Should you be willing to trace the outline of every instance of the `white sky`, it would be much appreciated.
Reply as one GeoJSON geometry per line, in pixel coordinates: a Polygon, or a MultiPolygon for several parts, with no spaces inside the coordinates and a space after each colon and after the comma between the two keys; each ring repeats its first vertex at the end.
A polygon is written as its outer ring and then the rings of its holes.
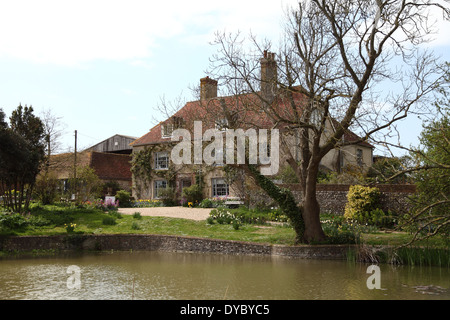
{"type": "MultiPolygon", "coordinates": [[[[250,31],[256,35],[279,41],[284,6],[295,4],[296,0],[281,0],[173,1],[101,0],[55,1],[45,0],[33,1],[11,0],[0,0],[0,106],[8,117],[19,104],[32,105],[37,114],[46,109],[51,109],[54,115],[61,117],[66,126],[63,143],[68,147],[73,147],[74,130],[78,130],[78,145],[80,149],[97,143],[115,134],[121,134],[141,137],[154,125],[155,107],[163,95],[168,101],[181,95],[189,101],[192,97],[188,86],[198,84],[208,66],[208,61],[215,49],[209,44],[214,38],[214,31],[242,31],[245,35],[250,31]]],[[[449,62],[450,35],[448,26],[440,30],[439,37],[433,45],[449,62]]]]}

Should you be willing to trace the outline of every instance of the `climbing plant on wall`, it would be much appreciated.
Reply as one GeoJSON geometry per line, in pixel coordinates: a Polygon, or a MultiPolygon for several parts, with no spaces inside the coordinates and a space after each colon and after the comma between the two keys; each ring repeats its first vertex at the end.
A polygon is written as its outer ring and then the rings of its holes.
{"type": "Polygon", "coordinates": [[[153,147],[147,147],[143,149],[134,153],[132,158],[131,165],[131,171],[135,178],[139,179],[143,183],[145,187],[149,187],[148,186],[152,179],[152,155],[153,147]]]}
{"type": "Polygon", "coordinates": [[[170,188],[175,188],[176,177],[178,172],[183,168],[181,167],[177,167],[170,161],[167,169],[154,169],[154,163],[155,161],[154,156],[156,152],[166,151],[170,153],[172,147],[171,143],[166,145],[158,145],[146,146],[145,148],[133,153],[131,164],[131,171],[134,177],[135,182],[134,186],[137,192],[139,198],[143,188],[150,189],[152,180],[156,177],[158,177],[166,180],[170,188]]]}

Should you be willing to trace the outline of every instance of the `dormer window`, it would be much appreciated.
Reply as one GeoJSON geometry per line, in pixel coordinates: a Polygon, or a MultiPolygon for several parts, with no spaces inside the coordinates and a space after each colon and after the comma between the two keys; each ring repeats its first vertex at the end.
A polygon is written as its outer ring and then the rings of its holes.
{"type": "Polygon", "coordinates": [[[173,131],[179,128],[183,128],[184,122],[183,118],[174,116],[174,117],[170,118],[172,119],[163,124],[161,124],[161,134],[162,138],[171,138],[172,136],[173,131]]]}
{"type": "Polygon", "coordinates": [[[171,138],[174,130],[174,125],[170,123],[166,123],[166,124],[161,125],[162,138],[171,138]]]}
{"type": "Polygon", "coordinates": [[[217,120],[216,119],[215,125],[215,129],[217,130],[224,131],[228,129],[228,120],[225,118],[217,120]]]}

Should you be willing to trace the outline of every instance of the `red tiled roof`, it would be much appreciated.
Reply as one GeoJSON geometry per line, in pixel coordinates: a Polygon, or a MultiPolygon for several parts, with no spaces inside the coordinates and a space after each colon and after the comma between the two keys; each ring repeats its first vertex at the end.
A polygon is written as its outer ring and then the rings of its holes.
{"type": "Polygon", "coordinates": [[[170,141],[170,138],[162,138],[161,129],[161,124],[158,124],[149,131],[148,133],[141,137],[130,143],[130,146],[136,146],[154,144],[170,141]]]}
{"type": "Polygon", "coordinates": [[[219,119],[218,115],[223,114],[221,105],[222,101],[226,105],[228,110],[239,115],[237,119],[245,119],[245,121],[237,127],[244,128],[254,127],[257,128],[269,128],[273,127],[273,121],[265,114],[260,111],[260,107],[257,104],[257,99],[255,95],[250,94],[246,95],[215,98],[203,101],[194,101],[186,103],[186,105],[175,113],[172,117],[156,125],[146,134],[132,142],[130,146],[138,146],[170,142],[171,138],[162,138],[161,125],[176,117],[184,119],[185,129],[193,129],[193,122],[196,120],[201,120],[203,129],[214,128],[215,121],[219,119]],[[241,107],[245,104],[245,108],[241,107]]]}
{"type": "MultiPolygon", "coordinates": [[[[260,99],[254,94],[246,94],[248,95],[220,97],[202,101],[199,100],[186,103],[184,107],[179,110],[170,118],[156,125],[146,134],[132,142],[129,146],[141,146],[153,144],[167,143],[171,141],[170,137],[166,138],[162,137],[162,133],[161,126],[168,122],[175,117],[182,118],[185,124],[185,128],[193,132],[193,122],[196,120],[201,120],[203,125],[203,130],[214,127],[214,122],[220,118],[217,116],[223,114],[221,103],[225,104],[228,111],[238,115],[237,119],[243,119],[242,124],[237,126],[244,129],[251,127],[269,129],[274,127],[274,122],[266,113],[262,112],[259,103],[260,99]]],[[[290,103],[288,99],[281,97],[276,105],[279,106],[284,118],[286,119],[290,118],[294,119],[293,109],[284,107],[290,103]]],[[[301,93],[294,93],[293,97],[295,101],[296,111],[300,116],[302,112],[301,102],[305,98],[301,93]]],[[[347,130],[344,135],[345,141],[355,141],[361,138],[352,132],[347,130]]],[[[366,142],[359,142],[362,144],[370,147],[374,147],[366,142]]],[[[281,128],[287,124],[281,123],[275,127],[281,128]]]]}

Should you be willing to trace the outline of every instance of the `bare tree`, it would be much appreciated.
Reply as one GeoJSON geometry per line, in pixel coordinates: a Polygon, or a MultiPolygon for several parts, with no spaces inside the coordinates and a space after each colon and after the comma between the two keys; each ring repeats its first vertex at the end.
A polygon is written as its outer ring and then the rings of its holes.
{"type": "Polygon", "coordinates": [[[410,198],[412,206],[408,213],[403,216],[398,228],[412,232],[412,238],[400,247],[407,246],[417,241],[425,240],[437,236],[442,236],[443,239],[447,239],[450,231],[450,186],[448,182],[450,177],[450,62],[445,63],[445,83],[436,90],[438,98],[434,103],[436,110],[431,119],[424,121],[422,131],[419,138],[420,144],[416,146],[401,148],[409,153],[410,163],[403,168],[397,169],[387,180],[393,180],[405,174],[409,174],[414,180],[417,189],[415,194],[410,198]]]}
{"type": "Polygon", "coordinates": [[[48,170],[50,156],[57,153],[61,151],[61,144],[60,139],[63,133],[66,126],[62,121],[62,117],[57,117],[59,116],[54,115],[51,109],[46,109],[41,112],[40,117],[44,125],[44,129],[46,144],[47,162],[46,166],[46,170],[48,170]]]}
{"type": "MultiPolygon", "coordinates": [[[[298,7],[290,9],[287,14],[285,33],[276,55],[271,54],[272,46],[269,42],[259,42],[254,35],[250,37],[251,49],[240,35],[217,34],[214,44],[218,47],[218,52],[211,60],[210,77],[218,80],[225,95],[237,97],[234,101],[219,98],[224,116],[233,116],[237,125],[257,125],[248,113],[263,114],[270,118],[273,128],[281,128],[281,146],[285,152],[288,164],[292,167],[302,186],[303,194],[300,210],[305,228],[296,240],[306,242],[323,241],[325,237],[319,219],[320,208],[316,198],[316,182],[321,160],[333,149],[365,141],[384,142],[386,136],[395,134],[395,123],[413,113],[421,114],[429,112],[427,98],[442,81],[442,71],[436,57],[431,53],[423,50],[421,45],[427,42],[432,31],[430,9],[437,8],[448,18],[450,9],[446,5],[425,0],[417,1],[386,0],[362,1],[339,0],[335,1],[313,0],[300,2],[298,7]],[[298,138],[295,142],[301,156],[299,163],[288,149],[294,135],[298,138]],[[270,74],[263,73],[260,63],[275,63],[276,70],[270,74]],[[342,137],[351,129],[357,132],[361,138],[348,142],[342,137]],[[243,103],[243,96],[252,94],[252,99],[243,103]]],[[[218,116],[216,107],[213,112],[218,116]]]]}

